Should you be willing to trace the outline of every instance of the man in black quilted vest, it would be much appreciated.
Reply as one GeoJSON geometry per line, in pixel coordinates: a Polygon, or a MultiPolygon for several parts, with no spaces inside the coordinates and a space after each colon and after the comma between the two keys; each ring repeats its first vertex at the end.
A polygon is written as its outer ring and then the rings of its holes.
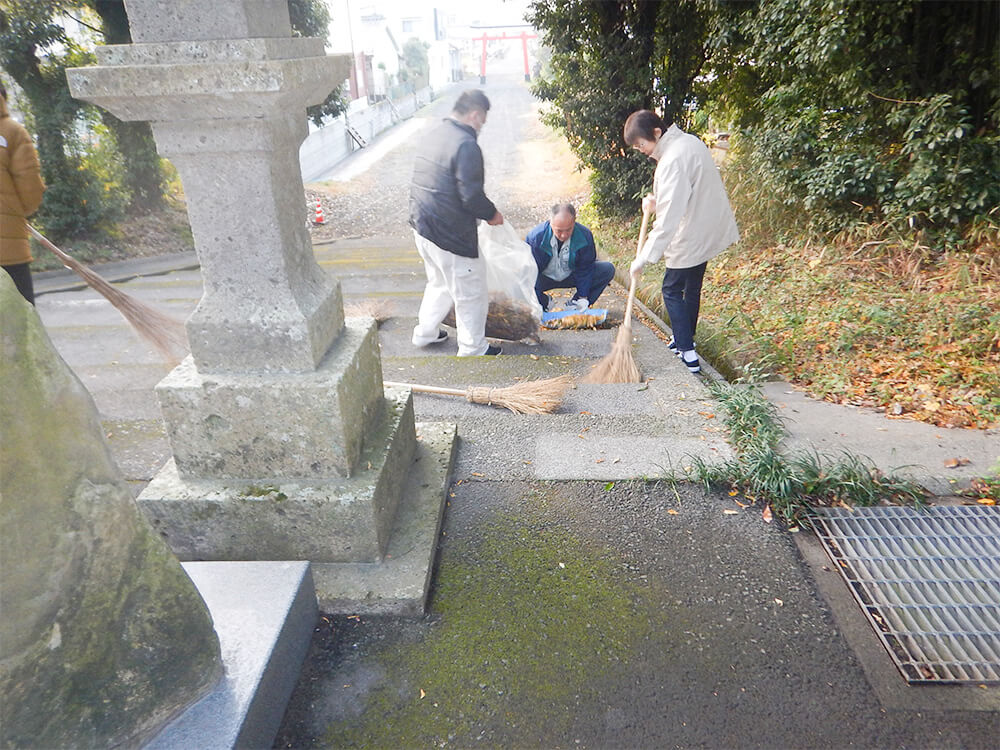
{"type": "Polygon", "coordinates": [[[449,336],[438,326],[454,305],[459,356],[495,355],[500,353],[499,347],[489,345],[485,336],[488,301],[485,263],[478,250],[477,221],[481,219],[492,225],[503,224],[503,216],[485,194],[483,156],[476,139],[491,106],[488,99],[481,90],[467,90],[460,95],[450,115],[426,135],[416,155],[410,190],[410,224],[413,228],[417,249],[424,263],[427,280],[411,342],[418,347],[445,341],[449,336]]]}

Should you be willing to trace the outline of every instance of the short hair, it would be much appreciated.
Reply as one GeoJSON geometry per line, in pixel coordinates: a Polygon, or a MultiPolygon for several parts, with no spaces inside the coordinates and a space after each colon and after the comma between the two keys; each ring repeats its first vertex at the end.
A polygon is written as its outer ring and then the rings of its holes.
{"type": "Polygon", "coordinates": [[[468,89],[462,93],[456,101],[453,107],[453,111],[457,114],[464,115],[474,110],[478,110],[487,113],[490,108],[490,104],[489,100],[481,90],[475,89],[468,89]]]}
{"type": "Polygon", "coordinates": [[[633,146],[639,139],[655,140],[653,130],[657,128],[661,129],[661,135],[666,132],[669,126],[659,115],[652,111],[644,109],[632,113],[626,120],[623,129],[623,134],[626,145],[633,146]]]}
{"type": "Polygon", "coordinates": [[[571,203],[557,203],[552,206],[551,211],[551,216],[555,217],[563,213],[568,213],[576,220],[576,211],[574,205],[571,203]]]}

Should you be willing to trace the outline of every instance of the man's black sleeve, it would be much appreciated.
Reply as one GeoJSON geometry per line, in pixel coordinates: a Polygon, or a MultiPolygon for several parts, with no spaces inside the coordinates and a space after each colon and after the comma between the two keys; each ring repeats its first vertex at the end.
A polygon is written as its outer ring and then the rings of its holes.
{"type": "Polygon", "coordinates": [[[486,196],[484,190],[484,167],[482,153],[478,145],[473,142],[462,143],[459,148],[455,164],[455,174],[459,197],[464,209],[478,218],[486,220],[492,219],[497,211],[496,207],[486,196]]]}

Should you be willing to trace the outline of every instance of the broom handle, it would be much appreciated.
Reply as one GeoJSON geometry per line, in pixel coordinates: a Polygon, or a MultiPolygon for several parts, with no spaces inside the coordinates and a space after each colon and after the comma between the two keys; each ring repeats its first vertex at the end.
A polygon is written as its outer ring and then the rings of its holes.
{"type": "Polygon", "coordinates": [[[437,387],[390,381],[383,381],[383,386],[396,387],[405,387],[415,391],[436,394],[447,395],[466,396],[466,390],[437,387]]]}
{"type": "Polygon", "coordinates": [[[27,224],[27,227],[33,236],[48,249],[57,255],[64,262],[68,260],[70,261],[75,260],[56,246],[38,231],[30,224],[27,224]]]}
{"type": "MultiPolygon", "coordinates": [[[[635,298],[636,286],[637,281],[635,275],[630,274],[630,283],[626,309],[624,317],[624,325],[631,328],[631,319],[633,304],[635,298]]],[[[644,209],[643,213],[636,255],[637,258],[644,244],[647,232],[649,216],[649,212],[644,209]]]]}

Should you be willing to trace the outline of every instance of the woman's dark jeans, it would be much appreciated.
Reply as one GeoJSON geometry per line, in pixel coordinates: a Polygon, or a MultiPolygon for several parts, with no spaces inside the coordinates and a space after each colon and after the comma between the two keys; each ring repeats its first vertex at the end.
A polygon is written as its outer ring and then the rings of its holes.
{"type": "Polygon", "coordinates": [[[694,267],[682,269],[667,268],[663,279],[662,294],[677,351],[694,350],[694,337],[698,319],[700,304],[700,298],[703,280],[707,266],[707,262],[694,267]]]}

